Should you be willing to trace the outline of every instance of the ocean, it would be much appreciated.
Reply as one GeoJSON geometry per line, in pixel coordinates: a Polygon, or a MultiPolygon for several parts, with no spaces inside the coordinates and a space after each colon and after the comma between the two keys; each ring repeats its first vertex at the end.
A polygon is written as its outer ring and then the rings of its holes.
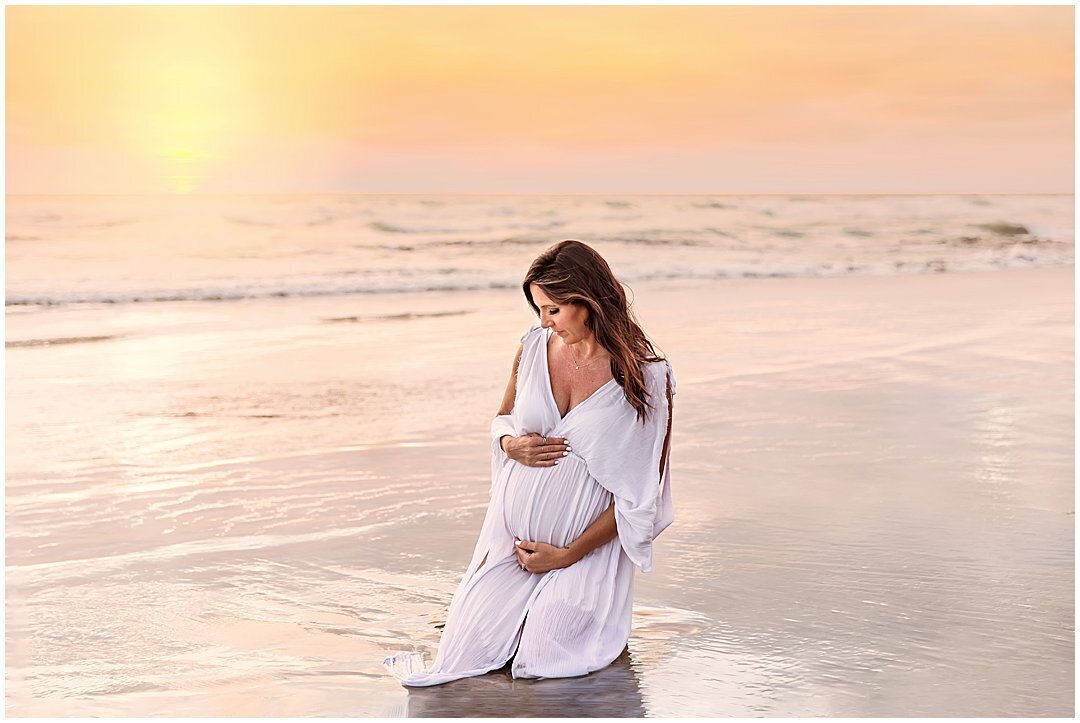
{"type": "Polygon", "coordinates": [[[202,301],[516,288],[529,261],[544,247],[564,238],[577,238],[611,257],[614,273],[627,281],[954,272],[1071,265],[1074,257],[1072,195],[934,196],[519,196],[307,195],[303,196],[9,196],[6,222],[7,308],[67,305],[202,301]]]}
{"type": "Polygon", "coordinates": [[[1074,700],[1073,196],[325,196],[8,197],[6,236],[6,713],[15,716],[704,716],[1072,716],[1074,700]],[[678,378],[671,455],[675,523],[657,540],[654,572],[636,577],[634,625],[627,654],[602,672],[570,681],[513,681],[503,672],[428,690],[404,690],[380,665],[389,650],[435,651],[451,595],[467,564],[489,496],[489,424],[501,401],[521,334],[536,322],[519,285],[532,257],[564,237],[596,246],[631,291],[635,314],[678,378]]]}

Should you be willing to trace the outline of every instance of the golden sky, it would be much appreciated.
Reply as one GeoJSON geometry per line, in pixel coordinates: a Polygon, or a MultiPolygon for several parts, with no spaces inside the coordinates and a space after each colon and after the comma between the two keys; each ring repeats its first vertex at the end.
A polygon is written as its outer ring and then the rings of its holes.
{"type": "Polygon", "coordinates": [[[725,7],[721,6],[365,7],[322,6],[144,7],[15,6],[6,8],[7,189],[9,193],[511,192],[667,192],[766,193],[1073,192],[1073,7],[979,6],[725,7]]]}

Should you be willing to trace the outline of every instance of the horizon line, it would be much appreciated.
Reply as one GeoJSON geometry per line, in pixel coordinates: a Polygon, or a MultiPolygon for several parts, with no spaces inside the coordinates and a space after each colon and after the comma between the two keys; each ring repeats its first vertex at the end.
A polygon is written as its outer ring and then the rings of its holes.
{"type": "Polygon", "coordinates": [[[1074,195],[1075,191],[982,192],[978,191],[876,192],[810,192],[804,191],[782,192],[700,192],[563,192],[559,191],[545,192],[530,191],[526,192],[507,191],[503,192],[421,191],[299,191],[293,192],[229,191],[206,193],[146,192],[99,193],[91,192],[45,192],[5,193],[5,197],[30,196],[141,196],[166,197],[255,196],[319,196],[332,195],[363,196],[972,196],[1059,196],[1074,195]]]}

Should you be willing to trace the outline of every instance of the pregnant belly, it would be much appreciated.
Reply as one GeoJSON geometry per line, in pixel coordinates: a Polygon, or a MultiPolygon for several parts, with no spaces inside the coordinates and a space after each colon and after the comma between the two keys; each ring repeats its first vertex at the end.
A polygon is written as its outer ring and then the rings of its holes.
{"type": "Polygon", "coordinates": [[[504,504],[505,521],[511,533],[522,539],[543,542],[561,547],[567,545],[582,534],[610,505],[612,495],[589,475],[584,459],[572,453],[552,467],[533,467],[514,462],[505,466],[506,482],[504,504]]]}

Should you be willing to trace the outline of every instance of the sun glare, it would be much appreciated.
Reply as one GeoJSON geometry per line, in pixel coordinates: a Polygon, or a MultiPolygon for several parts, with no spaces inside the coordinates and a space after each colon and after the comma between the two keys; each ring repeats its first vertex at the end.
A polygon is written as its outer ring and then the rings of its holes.
{"type": "Polygon", "coordinates": [[[221,57],[196,58],[182,57],[174,51],[163,51],[148,62],[138,77],[133,90],[140,96],[142,112],[138,114],[136,136],[140,152],[158,160],[171,189],[178,193],[190,193],[198,189],[199,182],[211,175],[213,163],[221,156],[230,140],[244,124],[245,112],[239,95],[223,75],[221,57]]]}

